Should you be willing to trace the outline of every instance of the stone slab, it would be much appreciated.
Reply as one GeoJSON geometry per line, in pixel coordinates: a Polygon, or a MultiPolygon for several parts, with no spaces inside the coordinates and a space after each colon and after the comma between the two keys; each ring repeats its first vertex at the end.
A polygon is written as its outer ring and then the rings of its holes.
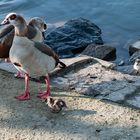
{"type": "MultiPolygon", "coordinates": [[[[131,107],[140,108],[139,105],[139,96],[137,96],[140,91],[140,78],[139,76],[135,76],[116,71],[116,65],[112,63],[99,59],[91,57],[85,56],[79,56],[75,58],[63,59],[62,61],[67,64],[67,68],[66,69],[62,69],[58,68],[51,74],[51,83],[52,89],[64,91],[71,91],[75,92],[95,98],[103,100],[107,100],[122,104],[123,105],[127,105],[131,107]]],[[[4,63],[0,63],[0,68],[12,73],[16,72],[16,71],[12,65],[12,64],[8,63],[2,64],[4,63]]]]}

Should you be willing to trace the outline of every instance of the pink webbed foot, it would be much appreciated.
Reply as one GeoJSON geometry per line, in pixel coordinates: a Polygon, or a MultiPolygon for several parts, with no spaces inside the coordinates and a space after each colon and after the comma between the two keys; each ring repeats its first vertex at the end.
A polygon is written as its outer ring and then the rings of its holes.
{"type": "Polygon", "coordinates": [[[50,92],[45,91],[43,92],[39,92],[38,96],[36,97],[43,99],[47,99],[47,98],[50,94],[50,92]]]}
{"type": "Polygon", "coordinates": [[[18,71],[15,75],[14,73],[14,77],[17,78],[25,78],[24,74],[23,74],[19,72],[18,71]]]}
{"type": "Polygon", "coordinates": [[[28,100],[30,99],[29,93],[25,93],[23,94],[15,97],[15,98],[21,101],[28,100]]]}
{"type": "Polygon", "coordinates": [[[30,97],[28,89],[28,84],[29,78],[28,74],[25,74],[25,90],[24,94],[17,96],[15,98],[21,101],[28,100],[30,99],[30,97]]]}

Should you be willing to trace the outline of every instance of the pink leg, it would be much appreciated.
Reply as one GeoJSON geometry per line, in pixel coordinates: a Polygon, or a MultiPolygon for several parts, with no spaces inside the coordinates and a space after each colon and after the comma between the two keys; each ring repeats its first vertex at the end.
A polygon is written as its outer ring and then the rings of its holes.
{"type": "Polygon", "coordinates": [[[37,97],[41,98],[42,99],[46,99],[50,94],[50,87],[49,76],[46,76],[45,81],[46,82],[47,90],[43,92],[40,92],[37,97]]]}
{"type": "Polygon", "coordinates": [[[14,73],[14,77],[17,78],[24,78],[24,75],[20,72],[18,71],[15,75],[14,73]]]}
{"type": "Polygon", "coordinates": [[[14,97],[17,99],[21,101],[25,100],[29,100],[30,98],[28,88],[29,75],[27,74],[25,74],[25,93],[21,95],[14,97]]]}

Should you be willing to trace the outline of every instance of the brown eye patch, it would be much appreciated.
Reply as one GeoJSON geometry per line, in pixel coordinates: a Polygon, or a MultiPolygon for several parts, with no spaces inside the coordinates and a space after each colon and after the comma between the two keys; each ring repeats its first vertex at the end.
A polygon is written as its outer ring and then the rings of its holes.
{"type": "Polygon", "coordinates": [[[14,20],[16,17],[16,15],[14,14],[10,16],[10,20],[14,20]]]}

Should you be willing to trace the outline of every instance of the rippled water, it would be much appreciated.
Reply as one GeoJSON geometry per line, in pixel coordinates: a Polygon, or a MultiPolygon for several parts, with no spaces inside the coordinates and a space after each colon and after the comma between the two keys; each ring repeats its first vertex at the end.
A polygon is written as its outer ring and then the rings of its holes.
{"type": "Polygon", "coordinates": [[[130,0],[115,0],[117,1],[107,0],[102,1],[96,0],[37,0],[1,0],[0,3],[0,15],[1,13],[0,19],[2,19],[7,13],[12,12],[17,12],[25,16],[27,19],[34,16],[40,16],[45,18],[48,23],[63,23],[68,20],[74,18],[79,17],[83,17],[89,19],[96,24],[102,29],[103,36],[103,40],[108,43],[114,45],[117,49],[118,59],[124,58],[128,58],[128,49],[127,45],[131,42],[132,42],[140,38],[140,0],[134,0],[136,1],[130,0]]]}

